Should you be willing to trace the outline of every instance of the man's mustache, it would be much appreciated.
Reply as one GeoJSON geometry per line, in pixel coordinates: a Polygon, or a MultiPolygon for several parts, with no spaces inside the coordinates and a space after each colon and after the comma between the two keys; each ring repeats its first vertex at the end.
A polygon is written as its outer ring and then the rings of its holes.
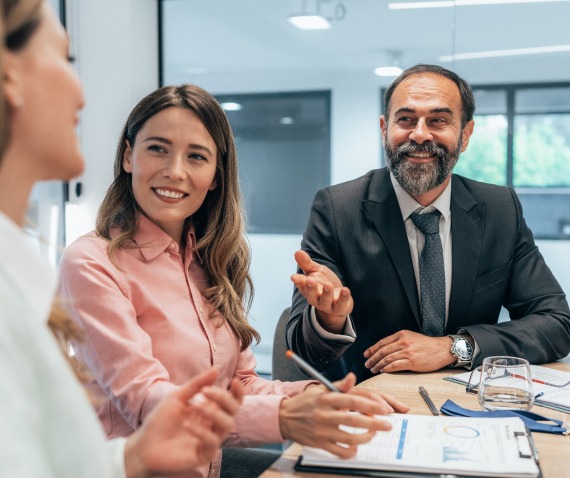
{"type": "Polygon", "coordinates": [[[415,153],[426,153],[432,155],[437,155],[439,158],[448,154],[448,150],[445,146],[436,144],[436,143],[430,141],[419,144],[412,141],[405,143],[398,146],[395,151],[398,156],[407,155],[412,155],[415,153]]]}

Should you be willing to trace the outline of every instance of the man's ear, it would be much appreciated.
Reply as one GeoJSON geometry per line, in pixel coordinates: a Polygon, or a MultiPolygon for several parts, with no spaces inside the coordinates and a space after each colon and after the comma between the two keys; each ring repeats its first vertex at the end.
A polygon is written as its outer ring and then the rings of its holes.
{"type": "Polygon", "coordinates": [[[123,168],[127,173],[132,173],[132,149],[130,144],[128,140],[125,140],[125,150],[124,150],[122,162],[123,168]]]}
{"type": "Polygon", "coordinates": [[[21,83],[20,60],[17,56],[3,48],[2,54],[3,78],[3,91],[5,100],[11,110],[17,109],[23,106],[24,100],[21,83]]]}
{"type": "Polygon", "coordinates": [[[467,148],[469,141],[474,129],[474,122],[475,121],[471,120],[464,126],[461,133],[462,137],[462,143],[461,152],[464,152],[467,148]]]}
{"type": "Polygon", "coordinates": [[[384,144],[384,140],[386,136],[387,122],[387,121],[384,115],[381,115],[380,120],[381,136],[382,144],[384,144]]]}

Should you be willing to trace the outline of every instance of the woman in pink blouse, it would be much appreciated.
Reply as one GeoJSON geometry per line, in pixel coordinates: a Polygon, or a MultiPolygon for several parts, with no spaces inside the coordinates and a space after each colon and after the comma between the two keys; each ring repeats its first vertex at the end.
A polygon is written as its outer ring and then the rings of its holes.
{"type": "MultiPolygon", "coordinates": [[[[87,339],[76,347],[78,357],[85,362],[93,376],[91,391],[99,397],[98,413],[109,437],[126,436],[138,427],[163,396],[212,365],[220,370],[217,385],[226,389],[234,376],[242,381],[246,395],[234,429],[225,446],[249,446],[288,439],[323,448],[343,457],[355,454],[357,444],[369,440],[376,430],[388,430],[389,424],[367,415],[407,411],[407,407],[390,397],[355,389],[353,375],[338,384],[347,394],[330,393],[310,382],[266,381],[255,374],[255,360],[249,345],[260,337],[246,319],[253,288],[249,272],[250,254],[245,238],[234,141],[227,118],[216,100],[207,92],[193,85],[160,88],[143,99],[131,113],[121,135],[115,162],[115,178],[99,210],[95,231],[81,238],[66,249],[61,264],[61,293],[70,298],[70,313],[85,329],[87,339]],[[369,432],[357,435],[339,430],[340,423],[366,428],[369,432]],[[359,410],[362,414],[349,414],[346,409],[359,410]]],[[[218,476],[221,457],[192,476],[218,476]]]]}

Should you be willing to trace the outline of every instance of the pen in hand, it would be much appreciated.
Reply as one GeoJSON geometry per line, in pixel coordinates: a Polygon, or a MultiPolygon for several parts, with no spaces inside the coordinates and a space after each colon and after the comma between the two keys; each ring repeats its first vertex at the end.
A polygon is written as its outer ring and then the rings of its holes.
{"type": "Polygon", "coordinates": [[[435,406],[429,395],[427,391],[423,386],[419,386],[419,392],[425,402],[428,406],[432,414],[435,416],[439,415],[439,412],[435,406]]]}
{"type": "Polygon", "coordinates": [[[341,393],[341,391],[331,382],[319,372],[310,365],[307,362],[290,350],[287,350],[285,354],[286,358],[290,359],[302,370],[325,386],[328,390],[341,393]]]}

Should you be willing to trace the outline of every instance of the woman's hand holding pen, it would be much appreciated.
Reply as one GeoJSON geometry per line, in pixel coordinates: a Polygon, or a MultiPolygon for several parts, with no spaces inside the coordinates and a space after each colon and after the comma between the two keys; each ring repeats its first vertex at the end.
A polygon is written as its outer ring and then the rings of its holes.
{"type": "MultiPolygon", "coordinates": [[[[357,445],[368,442],[377,431],[387,431],[392,428],[389,423],[373,416],[391,413],[394,409],[387,400],[369,391],[354,388],[355,382],[355,376],[351,373],[335,384],[342,393],[330,392],[322,385],[308,387],[305,392],[294,397],[282,400],[279,412],[279,420],[281,432],[284,438],[293,440],[304,445],[321,448],[343,458],[351,457],[356,453],[357,445]],[[340,424],[367,430],[356,434],[340,429],[340,424]],[[350,413],[351,410],[360,413],[350,413]]],[[[403,405],[389,397],[398,406],[403,405]]]]}
{"type": "Polygon", "coordinates": [[[410,409],[410,407],[388,394],[359,387],[354,387],[356,388],[351,389],[350,393],[357,395],[386,404],[392,408],[393,412],[400,413],[407,413],[410,409]]]}
{"type": "MultiPolygon", "coordinates": [[[[348,393],[356,395],[379,402],[383,406],[388,406],[388,413],[407,413],[410,409],[410,407],[388,394],[376,390],[372,390],[360,387],[353,387],[348,393]]],[[[319,387],[322,391],[322,385],[315,382],[308,385],[305,391],[310,387],[319,387]]]]}

